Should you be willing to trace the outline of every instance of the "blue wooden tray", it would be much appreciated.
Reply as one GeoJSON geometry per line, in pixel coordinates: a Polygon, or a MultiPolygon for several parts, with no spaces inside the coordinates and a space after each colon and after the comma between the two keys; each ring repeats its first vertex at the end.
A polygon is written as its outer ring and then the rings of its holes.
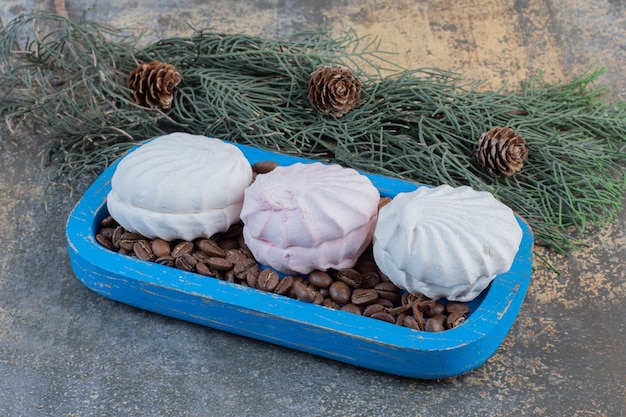
{"type": "MultiPolygon", "coordinates": [[[[532,262],[533,235],[528,225],[518,217],[524,236],[510,272],[497,276],[488,288],[470,303],[470,316],[460,327],[437,333],[417,331],[373,319],[312,304],[145,261],[109,251],[96,242],[95,234],[101,220],[107,216],[106,197],[110,189],[110,182],[117,162],[101,174],[76,205],[67,222],[66,235],[71,265],[78,279],[95,292],[107,298],[146,310],[299,350],[370,369],[413,378],[436,379],[454,376],[479,367],[493,355],[507,334],[518,314],[530,282],[532,262]]],[[[393,196],[399,192],[413,191],[418,184],[377,175],[368,175],[383,196],[393,196]]],[[[252,147],[237,145],[252,163],[269,159],[285,165],[307,160],[263,151],[252,147]]]]}

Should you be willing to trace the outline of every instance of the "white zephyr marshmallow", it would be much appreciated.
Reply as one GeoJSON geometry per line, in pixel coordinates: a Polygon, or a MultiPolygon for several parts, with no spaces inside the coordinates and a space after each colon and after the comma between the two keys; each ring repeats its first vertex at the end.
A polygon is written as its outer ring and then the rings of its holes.
{"type": "Polygon", "coordinates": [[[266,174],[258,175],[252,185],[246,190],[241,215],[244,226],[243,233],[244,239],[257,261],[285,273],[307,274],[314,270],[338,269],[352,267],[371,241],[376,220],[380,195],[369,179],[355,170],[337,165],[327,165],[319,163],[298,163],[288,166],[280,166],[266,174]]]}
{"type": "Polygon", "coordinates": [[[119,163],[110,182],[112,188],[107,198],[107,207],[112,217],[125,228],[151,238],[192,240],[199,237],[210,237],[216,233],[225,231],[239,219],[245,189],[252,182],[252,167],[241,151],[235,146],[217,139],[183,133],[173,133],[153,139],[127,155],[119,163]]]}
{"type": "Polygon", "coordinates": [[[523,233],[511,209],[497,200],[491,193],[476,191],[466,186],[455,188],[448,185],[433,188],[421,187],[412,192],[399,194],[388,204],[380,210],[374,236],[373,251],[376,263],[384,274],[397,286],[413,294],[423,294],[433,299],[444,298],[457,301],[471,301],[488,286],[497,274],[507,272],[511,267],[519,248],[523,233]]]}

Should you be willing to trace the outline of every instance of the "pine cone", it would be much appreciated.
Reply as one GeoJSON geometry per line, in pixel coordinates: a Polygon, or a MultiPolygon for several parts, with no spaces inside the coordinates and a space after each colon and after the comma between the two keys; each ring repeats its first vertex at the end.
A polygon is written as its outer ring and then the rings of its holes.
{"type": "Polygon", "coordinates": [[[173,95],[173,89],[179,84],[182,79],[181,75],[176,71],[173,65],[160,62],[156,60],[149,63],[140,65],[130,73],[128,83],[128,88],[132,89],[135,100],[139,105],[153,108],[157,105],[166,110],[171,106],[173,95]]]}
{"type": "Polygon", "coordinates": [[[337,117],[341,117],[355,106],[358,100],[361,90],[361,82],[357,79],[352,71],[338,67],[327,66],[318,68],[312,75],[308,84],[308,97],[314,108],[324,114],[331,114],[337,117]]]}
{"type": "Polygon", "coordinates": [[[523,138],[512,129],[505,127],[495,127],[487,132],[483,133],[479,140],[478,148],[474,155],[475,161],[487,171],[492,176],[498,178],[505,176],[509,177],[522,169],[524,161],[528,155],[528,150],[526,146],[526,140],[523,138]]]}

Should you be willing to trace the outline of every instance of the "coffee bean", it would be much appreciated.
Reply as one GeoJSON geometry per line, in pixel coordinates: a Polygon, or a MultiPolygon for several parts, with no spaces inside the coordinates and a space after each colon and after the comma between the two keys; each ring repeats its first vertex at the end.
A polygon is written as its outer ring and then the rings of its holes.
{"type": "Polygon", "coordinates": [[[420,308],[426,317],[433,317],[444,313],[446,306],[441,303],[435,300],[429,300],[426,302],[422,302],[420,308]]]}
{"type": "Polygon", "coordinates": [[[294,278],[293,276],[286,276],[281,279],[279,283],[276,287],[274,291],[275,293],[288,296],[291,292],[293,290],[294,278]]]}
{"type": "Polygon", "coordinates": [[[344,282],[352,288],[356,288],[360,287],[362,281],[362,277],[360,273],[354,269],[349,268],[345,268],[337,271],[337,279],[344,282]]]}
{"type": "Polygon", "coordinates": [[[382,312],[377,312],[372,314],[370,317],[379,320],[394,324],[395,322],[394,316],[384,311],[380,311],[382,312]]]}
{"type": "Polygon", "coordinates": [[[115,250],[115,248],[111,240],[111,239],[100,233],[96,233],[96,241],[101,245],[110,250],[115,250]]]}
{"type": "Polygon", "coordinates": [[[118,224],[113,217],[109,215],[109,216],[106,217],[101,221],[100,226],[104,228],[115,228],[118,224]]]}
{"type": "Polygon", "coordinates": [[[189,253],[185,253],[181,255],[176,257],[175,258],[174,264],[176,268],[186,271],[191,271],[195,270],[195,267],[198,261],[189,253]]]}
{"type": "Polygon", "coordinates": [[[138,241],[139,240],[144,239],[144,237],[136,233],[126,231],[120,235],[119,246],[120,247],[128,251],[132,251],[134,243],[138,241]]]}
{"type": "Polygon", "coordinates": [[[430,318],[427,320],[425,325],[424,330],[430,332],[437,332],[445,330],[445,326],[444,324],[446,320],[446,316],[442,314],[430,318]]]}
{"type": "Polygon", "coordinates": [[[133,246],[133,250],[138,258],[143,260],[150,261],[154,260],[156,258],[152,250],[150,242],[147,240],[143,239],[135,242],[133,246]]]}
{"type": "Polygon", "coordinates": [[[344,311],[349,312],[355,314],[362,315],[362,307],[351,303],[345,305],[340,308],[341,311],[344,311]]]}
{"type": "Polygon", "coordinates": [[[171,253],[171,248],[169,243],[163,239],[156,238],[151,243],[151,248],[154,255],[157,258],[170,255],[171,253]]]}
{"type": "Polygon", "coordinates": [[[293,285],[293,290],[297,299],[305,302],[312,303],[315,299],[315,291],[308,286],[303,282],[299,281],[295,281],[293,285]]]}
{"type": "Polygon", "coordinates": [[[226,257],[226,251],[217,244],[213,239],[202,238],[195,241],[194,243],[197,249],[202,252],[209,256],[222,257],[226,257]]]}
{"type": "Polygon", "coordinates": [[[369,317],[373,314],[381,312],[386,311],[386,307],[380,304],[371,304],[366,307],[363,311],[363,315],[369,317]]]}
{"type": "Polygon", "coordinates": [[[250,258],[245,255],[241,250],[237,248],[233,248],[233,249],[226,250],[225,255],[225,259],[234,264],[241,262],[250,258]]]}
{"type": "Polygon", "coordinates": [[[202,275],[207,276],[212,276],[213,274],[210,268],[203,262],[198,262],[196,263],[195,268],[196,272],[197,272],[202,275]]]}
{"type": "Polygon", "coordinates": [[[351,296],[351,300],[353,304],[362,305],[370,304],[377,300],[379,296],[377,291],[373,289],[358,288],[353,291],[351,296]]]}
{"type": "Polygon", "coordinates": [[[458,302],[448,302],[448,303],[445,308],[446,311],[451,314],[451,313],[458,312],[464,314],[468,314],[469,312],[469,308],[466,303],[458,302]]]}
{"type": "Polygon", "coordinates": [[[192,242],[188,241],[182,241],[177,244],[174,247],[171,252],[171,256],[175,258],[179,257],[185,254],[191,254],[194,248],[194,244],[192,242]]]}
{"type": "Polygon", "coordinates": [[[333,280],[329,274],[325,272],[316,270],[310,273],[308,277],[308,281],[312,284],[319,288],[328,288],[332,284],[333,280]]]}
{"type": "Polygon", "coordinates": [[[233,268],[233,264],[225,259],[226,258],[216,257],[209,257],[206,263],[208,265],[216,270],[224,272],[224,271],[228,271],[229,269],[233,268]]]}
{"type": "MultiPolygon", "coordinates": [[[[244,258],[234,264],[234,271],[237,278],[241,279],[245,279],[246,275],[250,272],[256,271],[258,274],[259,268],[258,263],[253,259],[248,258],[244,258]]],[[[228,259],[223,259],[224,263],[225,262],[231,263],[228,259]]],[[[215,259],[221,259],[219,258],[212,258],[215,259]]]]}
{"type": "Polygon", "coordinates": [[[454,311],[448,315],[446,321],[446,327],[450,329],[453,328],[457,327],[463,323],[466,319],[466,314],[460,311],[454,311]]]}
{"type": "Polygon", "coordinates": [[[374,286],[380,282],[380,276],[377,272],[373,271],[369,271],[369,272],[362,273],[361,288],[374,288],[374,286]]]}
{"type": "Polygon", "coordinates": [[[345,304],[349,302],[351,297],[351,293],[350,288],[345,282],[341,281],[334,281],[329,288],[329,294],[332,300],[339,304],[345,304]]]}
{"type": "Polygon", "coordinates": [[[423,321],[419,318],[417,318],[413,316],[406,315],[404,318],[403,322],[403,326],[406,327],[416,330],[423,330],[425,329],[425,325],[423,321]]]}
{"type": "Polygon", "coordinates": [[[98,230],[98,234],[100,234],[105,237],[109,239],[111,239],[113,235],[113,233],[115,229],[114,227],[102,227],[98,230]]]}
{"type": "Polygon", "coordinates": [[[329,298],[324,298],[322,302],[322,305],[328,307],[332,309],[340,309],[340,308],[339,304],[338,304],[331,299],[329,298]]]}
{"type": "Polygon", "coordinates": [[[280,280],[278,274],[273,270],[268,268],[261,271],[258,275],[258,288],[261,290],[271,292],[275,290],[278,285],[280,280]]]}
{"type": "Polygon", "coordinates": [[[378,293],[379,297],[385,299],[391,300],[393,304],[400,302],[401,298],[400,289],[390,282],[380,282],[373,287],[378,293]]]}
{"type": "Polygon", "coordinates": [[[114,230],[111,240],[113,245],[116,249],[120,249],[120,243],[122,234],[125,232],[124,228],[121,226],[117,226],[114,230]]]}
{"type": "Polygon", "coordinates": [[[174,257],[170,256],[164,256],[162,257],[156,258],[154,262],[159,264],[161,265],[173,267],[175,262],[175,261],[174,257]]]}
{"type": "Polygon", "coordinates": [[[173,267],[264,291],[271,292],[303,301],[343,310],[417,330],[440,331],[456,327],[466,321],[469,313],[469,305],[459,302],[449,302],[445,304],[427,297],[422,294],[413,295],[398,288],[379,269],[374,260],[371,245],[364,252],[353,268],[345,268],[340,270],[314,271],[307,276],[287,276],[280,279],[278,273],[270,268],[260,271],[259,265],[243,239],[243,223],[239,222],[227,230],[210,238],[199,238],[192,242],[184,241],[169,242],[158,238],[151,241],[143,236],[126,230],[111,218],[105,218],[96,232],[96,241],[109,250],[166,266],[173,267]]]}

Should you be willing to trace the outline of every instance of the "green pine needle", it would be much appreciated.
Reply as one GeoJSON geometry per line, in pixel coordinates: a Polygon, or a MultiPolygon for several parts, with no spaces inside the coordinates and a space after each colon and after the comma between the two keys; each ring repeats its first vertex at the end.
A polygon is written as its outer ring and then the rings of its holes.
{"type": "Polygon", "coordinates": [[[55,167],[55,182],[70,183],[88,173],[98,173],[139,141],[174,131],[202,134],[275,151],[316,159],[429,184],[469,185],[475,189],[489,191],[520,214],[532,226],[538,242],[565,253],[580,246],[582,234],[591,226],[601,226],[617,218],[626,189],[626,104],[609,102],[607,90],[593,86],[603,70],[591,71],[566,84],[548,84],[540,77],[530,78],[520,92],[482,91],[458,74],[438,69],[404,70],[394,65],[375,39],[361,38],[350,32],[336,39],[328,28],[318,32],[304,32],[282,40],[198,30],[188,37],[163,39],[139,48],[139,37],[83,18],[74,22],[53,14],[37,13],[21,16],[0,29],[0,112],[12,132],[32,131],[50,138],[44,158],[55,167]],[[309,75],[320,65],[342,65],[353,70],[364,84],[360,104],[340,119],[317,114],[306,98],[309,75]],[[529,157],[522,170],[512,178],[494,179],[471,161],[480,134],[496,126],[512,127],[528,141],[529,157]],[[172,108],[165,111],[137,107],[126,85],[128,74],[139,64],[156,59],[175,65],[183,79],[176,89],[172,108]]]}

